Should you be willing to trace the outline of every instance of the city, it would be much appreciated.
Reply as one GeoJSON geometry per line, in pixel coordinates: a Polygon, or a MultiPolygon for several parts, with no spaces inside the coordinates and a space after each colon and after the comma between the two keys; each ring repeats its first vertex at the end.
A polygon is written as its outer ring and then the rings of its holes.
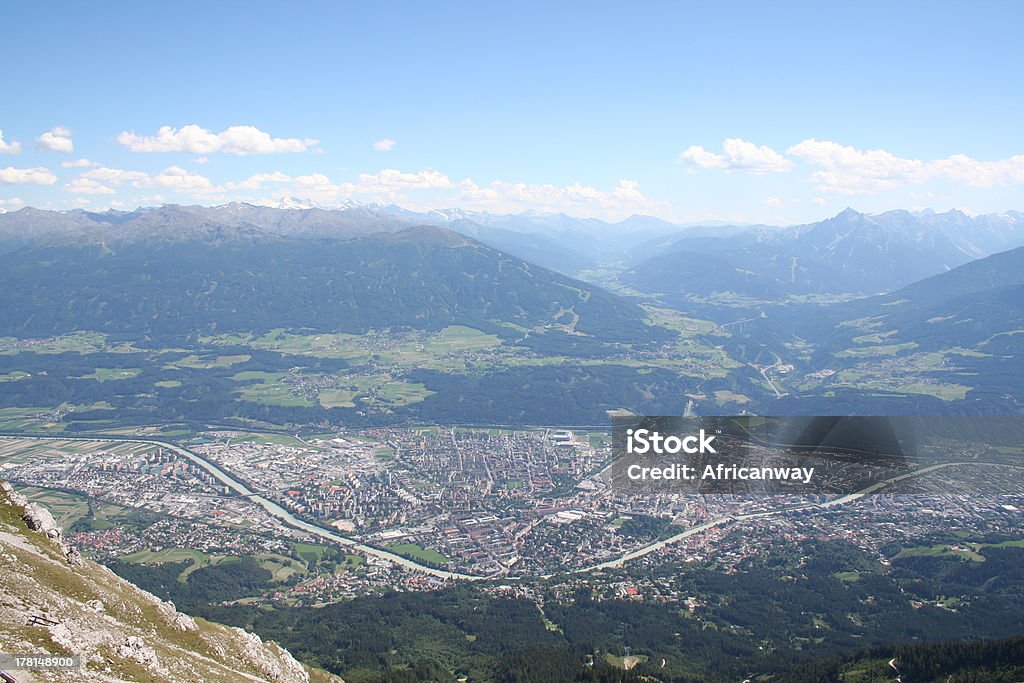
{"type": "Polygon", "coordinates": [[[252,556],[272,571],[278,585],[259,598],[289,604],[318,604],[391,590],[431,590],[458,580],[457,576],[492,578],[491,591],[510,584],[529,593],[542,584],[565,596],[586,585],[599,596],[658,602],[680,598],[657,567],[699,563],[733,571],[757,559],[766,543],[797,547],[811,539],[845,540],[885,564],[890,560],[882,549],[894,543],[907,547],[941,529],[972,535],[1012,532],[1024,513],[1018,470],[1011,466],[968,466],[965,473],[936,470],[915,478],[909,492],[862,497],[693,495],[684,493],[632,494],[610,488],[603,474],[610,452],[607,437],[561,430],[517,431],[431,428],[376,429],[324,438],[305,438],[216,431],[203,434],[190,449],[300,517],[333,530],[368,549],[380,549],[416,563],[404,566],[375,553],[364,553],[299,529],[218,481],[210,472],[172,450],[144,441],[63,440],[4,437],[0,442],[0,476],[47,500],[46,491],[87,501],[70,526],[69,540],[94,559],[150,563],[189,560],[192,570],[227,557],[252,556]],[[450,578],[421,572],[434,566],[452,573],[450,578]]]}

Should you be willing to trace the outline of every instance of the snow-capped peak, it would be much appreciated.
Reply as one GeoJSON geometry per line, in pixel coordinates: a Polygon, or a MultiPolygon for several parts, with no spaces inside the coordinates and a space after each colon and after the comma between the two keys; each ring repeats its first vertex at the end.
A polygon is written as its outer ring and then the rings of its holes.
{"type": "MultiPolygon", "coordinates": [[[[311,200],[292,196],[288,196],[281,199],[273,208],[284,209],[304,210],[318,208],[323,208],[311,200]]],[[[347,208],[351,207],[343,207],[347,208]]]]}

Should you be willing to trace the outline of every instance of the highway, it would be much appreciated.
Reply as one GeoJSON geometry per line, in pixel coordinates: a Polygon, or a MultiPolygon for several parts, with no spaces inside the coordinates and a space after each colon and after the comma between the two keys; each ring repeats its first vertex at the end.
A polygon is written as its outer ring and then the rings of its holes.
{"type": "MultiPolygon", "coordinates": [[[[259,504],[266,512],[292,527],[365,554],[381,558],[409,569],[447,580],[466,581],[478,581],[499,577],[475,575],[444,570],[421,564],[409,558],[375,547],[363,544],[334,531],[305,521],[295,516],[275,502],[250,489],[216,464],[180,446],[167,442],[144,438],[114,438],[98,436],[94,437],[0,435],[1,440],[33,440],[147,443],[171,450],[201,467],[234,492],[259,504]]],[[[682,540],[725,524],[762,517],[775,516],[799,510],[823,510],[851,503],[900,481],[949,467],[968,465],[1024,467],[1005,463],[966,461],[934,464],[876,482],[858,491],[820,503],[808,503],[788,506],[774,510],[722,516],[687,529],[666,539],[653,542],[614,559],[572,570],[571,573],[584,573],[617,568],[682,540]]],[[[503,576],[502,581],[516,581],[527,577],[503,576]]],[[[547,574],[542,578],[550,578],[555,574],[547,574]]]]}
{"type": "Polygon", "coordinates": [[[245,497],[261,506],[266,512],[292,527],[368,555],[382,558],[404,567],[443,579],[472,581],[481,580],[487,577],[443,570],[420,564],[410,559],[376,547],[365,545],[334,531],[315,525],[298,518],[276,503],[253,491],[218,466],[198,455],[180,446],[167,442],[150,439],[123,439],[103,437],[46,437],[32,436],[28,437],[0,436],[0,439],[74,441],[83,441],[107,443],[125,442],[136,443],[147,443],[171,450],[206,470],[219,481],[241,496],[245,497]]]}
{"type": "Polygon", "coordinates": [[[842,496],[820,503],[808,503],[789,506],[773,510],[742,514],[722,516],[690,528],[669,538],[652,543],[632,551],[618,558],[576,570],[575,573],[584,573],[607,569],[621,568],[626,562],[637,559],[665,547],[723,524],[762,517],[775,516],[794,511],[805,510],[826,509],[851,503],[900,481],[919,476],[938,470],[953,466],[972,465],[1023,467],[1002,463],[968,461],[966,462],[949,462],[932,465],[876,482],[856,492],[842,496]]]}
{"type": "Polygon", "coordinates": [[[771,365],[762,367],[754,365],[750,366],[758,370],[774,392],[777,399],[785,396],[786,394],[782,392],[768,374],[768,370],[770,370],[781,365],[782,361],[781,357],[776,353],[772,352],[775,357],[775,362],[771,365]]]}

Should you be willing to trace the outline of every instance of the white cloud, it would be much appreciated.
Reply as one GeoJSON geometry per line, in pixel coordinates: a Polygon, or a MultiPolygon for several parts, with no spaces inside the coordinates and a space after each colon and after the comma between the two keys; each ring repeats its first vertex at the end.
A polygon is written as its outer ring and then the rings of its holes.
{"type": "Polygon", "coordinates": [[[77,178],[65,186],[65,191],[83,194],[111,194],[116,192],[115,188],[119,188],[126,184],[142,189],[161,188],[172,191],[191,194],[202,200],[220,198],[227,199],[226,192],[258,189],[265,183],[283,183],[294,182],[291,177],[278,171],[254,174],[239,182],[228,182],[222,185],[216,185],[206,177],[176,166],[171,166],[154,175],[140,171],[103,167],[93,168],[80,174],[77,178]]]}
{"type": "Polygon", "coordinates": [[[831,141],[807,139],[789,148],[787,154],[798,157],[809,164],[823,169],[812,174],[812,179],[820,191],[848,194],[868,193],[891,188],[908,181],[923,181],[927,177],[924,163],[919,160],[902,158],[882,149],[863,151],[831,141]]]}
{"type": "Polygon", "coordinates": [[[0,198],[0,213],[2,213],[19,209],[26,205],[25,201],[16,197],[5,200],[0,198]]]}
{"type": "Polygon", "coordinates": [[[163,188],[178,192],[201,194],[217,191],[212,182],[206,177],[191,173],[185,169],[175,166],[171,166],[154,176],[144,178],[133,182],[134,186],[140,188],[163,188]]]}
{"type": "Polygon", "coordinates": [[[37,138],[37,147],[40,149],[62,153],[70,153],[74,151],[71,131],[67,128],[62,126],[57,126],[45,133],[44,133],[37,138]]]}
{"type": "Polygon", "coordinates": [[[75,168],[89,168],[98,166],[99,164],[84,158],[73,161],[67,161],[61,162],[61,167],[66,169],[75,168]]]}
{"type": "Polygon", "coordinates": [[[367,173],[358,174],[356,182],[343,182],[335,184],[325,174],[315,173],[293,178],[291,187],[277,193],[277,197],[292,196],[303,199],[308,199],[325,206],[337,203],[341,197],[356,197],[381,201],[408,203],[408,199],[403,193],[408,191],[443,190],[455,187],[455,183],[446,175],[432,169],[426,169],[416,172],[405,172],[395,169],[385,169],[373,174],[367,173]]]}
{"type": "Polygon", "coordinates": [[[0,130],[0,153],[18,154],[21,150],[21,143],[16,141],[6,142],[4,140],[4,135],[2,130],[0,130]]]}
{"type": "Polygon", "coordinates": [[[994,161],[980,161],[962,154],[957,154],[943,159],[927,160],[900,157],[881,148],[863,151],[831,141],[807,139],[790,148],[786,153],[822,170],[813,173],[811,177],[819,191],[850,195],[869,193],[940,179],[976,187],[987,187],[1024,182],[1024,154],[994,161]]]}
{"type": "Polygon", "coordinates": [[[64,190],[71,193],[96,195],[101,194],[115,194],[116,190],[96,180],[83,177],[79,177],[66,184],[64,190]]]}
{"type": "Polygon", "coordinates": [[[781,199],[777,197],[767,197],[763,202],[764,206],[776,208],[780,207],[784,204],[781,199]]]}
{"type": "Polygon", "coordinates": [[[127,182],[137,183],[145,180],[149,178],[148,174],[144,172],[111,168],[107,167],[98,167],[81,174],[80,178],[93,180],[117,187],[122,185],[127,182]]]}
{"type": "Polygon", "coordinates": [[[25,184],[52,185],[57,182],[57,178],[55,174],[47,168],[39,167],[21,169],[12,167],[7,167],[0,170],[0,183],[5,184],[25,184]]]}
{"type": "Polygon", "coordinates": [[[271,173],[261,173],[252,175],[248,180],[262,183],[263,182],[290,182],[291,177],[279,171],[276,171],[271,173]]]}
{"type": "Polygon", "coordinates": [[[1015,183],[1024,183],[1024,154],[993,161],[980,161],[963,154],[956,154],[942,159],[926,160],[902,157],[883,149],[861,150],[829,140],[806,139],[788,149],[784,156],[770,148],[736,138],[724,140],[721,154],[697,145],[691,146],[679,155],[678,160],[690,167],[691,172],[699,168],[758,174],[789,171],[794,167],[794,159],[816,168],[810,176],[818,191],[848,195],[872,193],[935,180],[942,180],[974,187],[992,187],[1015,183]]]}
{"type": "Polygon", "coordinates": [[[161,127],[155,136],[142,136],[133,132],[123,131],[118,135],[117,141],[133,152],[183,152],[203,155],[218,152],[239,155],[310,151],[318,143],[317,139],[273,138],[267,133],[253,126],[232,126],[218,134],[191,123],[179,129],[168,126],[161,127]]]}
{"type": "Polygon", "coordinates": [[[91,203],[90,200],[83,197],[79,197],[74,200],[73,203],[76,207],[83,208],[91,203]]]}
{"type": "Polygon", "coordinates": [[[319,173],[315,173],[295,178],[290,192],[285,194],[292,194],[297,197],[311,200],[319,204],[327,205],[338,201],[339,187],[333,184],[327,176],[319,173]]]}
{"type": "Polygon", "coordinates": [[[723,141],[723,154],[712,152],[700,146],[691,146],[679,155],[679,161],[688,165],[708,169],[720,169],[730,173],[737,172],[759,174],[789,171],[793,166],[793,162],[769,147],[757,145],[751,142],[736,138],[730,138],[723,141]]]}
{"type": "Polygon", "coordinates": [[[499,180],[484,186],[479,186],[469,178],[459,184],[460,194],[455,199],[458,206],[498,212],[511,212],[531,209],[544,212],[563,212],[582,217],[623,218],[635,213],[665,213],[667,206],[649,199],[640,191],[638,181],[623,179],[612,189],[607,191],[577,183],[565,186],[548,184],[511,183],[499,180]]]}
{"type": "MultiPolygon", "coordinates": [[[[569,185],[514,183],[499,180],[482,186],[470,179],[454,180],[442,172],[432,169],[409,172],[393,169],[385,169],[375,173],[362,173],[353,181],[334,183],[325,174],[315,173],[294,178],[289,185],[273,193],[273,197],[254,199],[256,203],[272,205],[287,196],[310,200],[324,207],[336,206],[346,199],[353,198],[365,201],[392,202],[413,210],[459,207],[498,212],[517,212],[530,209],[548,212],[564,212],[583,217],[623,218],[635,213],[671,213],[666,203],[653,201],[640,192],[637,180],[621,179],[610,191],[576,183],[569,185]]],[[[247,180],[235,186],[250,189],[247,180]]]]}
{"type": "Polygon", "coordinates": [[[159,188],[206,197],[225,188],[218,188],[207,178],[176,166],[170,166],[154,176],[140,171],[101,167],[90,169],[65,186],[65,191],[83,194],[114,194],[117,188],[130,183],[132,187],[143,189],[159,188]]]}
{"type": "Polygon", "coordinates": [[[929,168],[932,173],[955,182],[962,182],[974,187],[990,187],[1012,183],[1024,183],[1024,155],[1016,155],[1002,160],[990,161],[979,161],[962,154],[957,154],[946,158],[929,162],[929,168]]]}
{"type": "Polygon", "coordinates": [[[227,191],[241,189],[253,190],[260,189],[264,183],[284,183],[292,181],[291,177],[279,171],[271,173],[261,173],[252,175],[244,181],[237,182],[228,182],[222,188],[227,191]]]}
{"type": "Polygon", "coordinates": [[[383,151],[381,152],[391,151],[395,146],[397,144],[395,140],[386,138],[385,139],[379,140],[373,143],[373,149],[376,151],[383,151]]]}
{"type": "Polygon", "coordinates": [[[148,174],[142,171],[128,170],[98,166],[82,173],[64,187],[65,191],[79,194],[102,195],[116,194],[118,188],[130,182],[134,187],[147,187],[152,180],[148,174]]]}
{"type": "Polygon", "coordinates": [[[397,191],[424,189],[439,189],[450,188],[453,184],[448,176],[432,169],[425,169],[415,173],[403,172],[396,169],[385,169],[375,174],[359,174],[357,183],[342,183],[339,187],[342,192],[353,194],[385,194],[397,191]]]}

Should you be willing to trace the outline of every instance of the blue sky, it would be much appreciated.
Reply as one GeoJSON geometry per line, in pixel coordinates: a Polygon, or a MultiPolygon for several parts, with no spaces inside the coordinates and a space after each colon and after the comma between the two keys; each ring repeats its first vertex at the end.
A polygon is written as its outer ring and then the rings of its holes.
{"type": "Polygon", "coordinates": [[[0,211],[27,204],[51,208],[127,208],[164,202],[214,204],[235,200],[272,203],[292,194],[330,207],[346,200],[394,202],[416,209],[447,207],[499,211],[542,210],[617,219],[640,212],[685,222],[714,219],[785,223],[819,219],[849,205],[865,211],[928,207],[981,213],[1024,208],[1024,77],[1024,3],[785,3],[645,3],[638,8],[621,3],[374,3],[96,3],[60,2],[4,7],[4,96],[0,101],[0,211]]]}

